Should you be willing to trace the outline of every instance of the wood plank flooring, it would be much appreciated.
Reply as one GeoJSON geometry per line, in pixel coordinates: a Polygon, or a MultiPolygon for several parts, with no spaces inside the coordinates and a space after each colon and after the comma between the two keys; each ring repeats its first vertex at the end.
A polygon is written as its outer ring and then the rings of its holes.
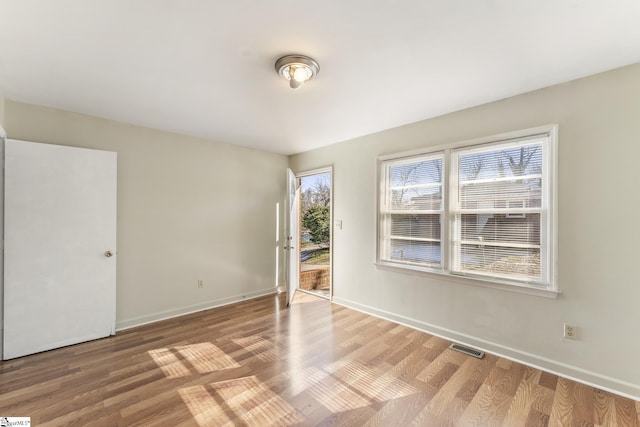
{"type": "Polygon", "coordinates": [[[0,416],[30,416],[33,426],[224,426],[451,426],[640,426],[640,403],[491,355],[479,360],[448,349],[449,341],[335,305],[326,300],[298,292],[291,308],[286,310],[284,295],[265,297],[123,331],[112,337],[0,363],[0,416]]]}

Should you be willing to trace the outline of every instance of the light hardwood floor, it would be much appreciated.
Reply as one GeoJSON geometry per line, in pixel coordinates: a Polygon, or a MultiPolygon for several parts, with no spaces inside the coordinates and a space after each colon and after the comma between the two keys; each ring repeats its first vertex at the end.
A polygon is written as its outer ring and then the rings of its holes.
{"type": "Polygon", "coordinates": [[[201,312],[120,332],[117,336],[0,363],[0,416],[29,416],[34,426],[78,425],[123,426],[215,426],[324,425],[347,426],[470,426],[640,426],[640,403],[490,355],[481,360],[447,349],[449,341],[335,305],[324,299],[298,293],[290,310],[284,307],[284,295],[271,296],[201,312]]]}

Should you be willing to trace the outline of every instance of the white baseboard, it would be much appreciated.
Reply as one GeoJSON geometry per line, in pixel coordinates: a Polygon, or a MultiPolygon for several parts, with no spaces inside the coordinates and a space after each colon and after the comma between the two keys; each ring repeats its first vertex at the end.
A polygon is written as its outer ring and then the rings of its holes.
{"type": "Polygon", "coordinates": [[[151,323],[176,317],[218,307],[277,293],[277,288],[271,288],[263,290],[250,292],[234,296],[182,307],[152,314],[133,318],[116,322],[116,331],[119,331],[151,323]]]}
{"type": "Polygon", "coordinates": [[[636,400],[640,400],[640,385],[631,383],[618,379],[610,377],[530,353],[478,338],[397,314],[354,302],[346,299],[334,296],[333,300],[336,304],[422,331],[448,340],[453,341],[535,368],[588,385],[626,397],[636,400]]]}

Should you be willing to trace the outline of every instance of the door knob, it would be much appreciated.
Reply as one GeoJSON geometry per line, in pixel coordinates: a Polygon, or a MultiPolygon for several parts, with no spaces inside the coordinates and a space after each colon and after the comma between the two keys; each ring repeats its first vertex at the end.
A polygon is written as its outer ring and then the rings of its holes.
{"type": "Polygon", "coordinates": [[[110,251],[107,251],[104,253],[105,257],[112,257],[113,255],[114,254],[110,251]]]}

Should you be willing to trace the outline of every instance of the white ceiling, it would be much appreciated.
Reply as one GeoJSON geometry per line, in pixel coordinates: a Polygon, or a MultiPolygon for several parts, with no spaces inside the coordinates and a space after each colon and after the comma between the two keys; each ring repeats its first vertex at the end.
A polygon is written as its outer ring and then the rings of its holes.
{"type": "Polygon", "coordinates": [[[287,154],[304,151],[640,61],[640,1],[632,0],[295,0],[0,0],[0,87],[8,98],[213,140],[287,154]],[[295,91],[273,70],[276,58],[289,52],[313,56],[321,66],[319,76],[295,91]]]}

